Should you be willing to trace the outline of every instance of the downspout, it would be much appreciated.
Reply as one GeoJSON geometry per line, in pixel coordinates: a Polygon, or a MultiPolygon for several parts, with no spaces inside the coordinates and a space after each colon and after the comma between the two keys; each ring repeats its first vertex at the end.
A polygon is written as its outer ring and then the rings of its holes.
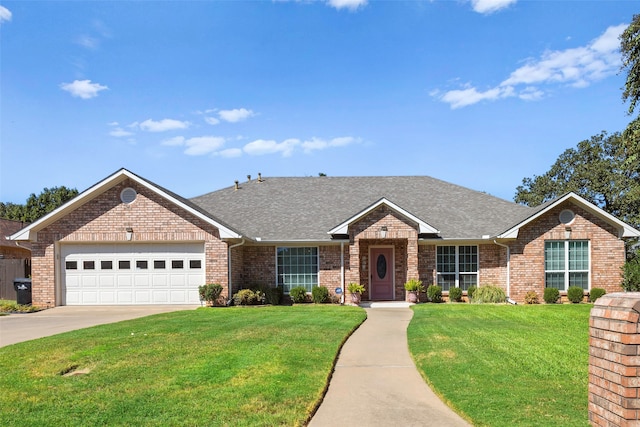
{"type": "Polygon", "coordinates": [[[228,251],[228,295],[227,302],[228,300],[227,306],[231,300],[232,296],[232,263],[231,250],[236,247],[242,246],[245,242],[245,238],[242,238],[241,242],[234,245],[229,246],[228,251]]]}
{"type": "Polygon", "coordinates": [[[510,298],[510,247],[507,245],[497,242],[494,238],[493,242],[497,245],[506,248],[507,252],[507,292],[506,290],[507,298],[507,302],[514,304],[514,305],[518,303],[514,300],[510,298]]]}
{"type": "Polygon", "coordinates": [[[341,304],[344,304],[345,298],[345,282],[344,261],[344,242],[341,242],[341,285],[342,289],[341,298],[341,304]]]}

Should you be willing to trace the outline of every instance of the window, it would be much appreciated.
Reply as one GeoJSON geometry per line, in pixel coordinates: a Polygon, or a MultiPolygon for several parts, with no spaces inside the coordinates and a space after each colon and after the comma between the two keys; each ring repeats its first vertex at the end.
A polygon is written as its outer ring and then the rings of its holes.
{"type": "Polygon", "coordinates": [[[154,260],[154,269],[165,269],[166,267],[166,262],[163,260],[154,260]]]}
{"type": "Polygon", "coordinates": [[[589,246],[588,241],[547,241],[545,244],[545,287],[555,288],[562,291],[568,290],[569,286],[578,286],[585,290],[589,289],[589,246]]]}
{"type": "Polygon", "coordinates": [[[78,264],[77,261],[66,261],[65,264],[65,269],[68,270],[75,270],[78,268],[78,264]]]}
{"type": "Polygon", "coordinates": [[[201,267],[201,260],[190,260],[189,263],[189,268],[194,269],[200,269],[201,267]]]}
{"type": "Polygon", "coordinates": [[[277,285],[282,287],[284,292],[288,293],[292,287],[304,286],[309,293],[313,287],[318,285],[318,247],[279,247],[277,250],[277,285]]]}
{"type": "Polygon", "coordinates": [[[184,261],[182,260],[172,260],[171,265],[173,270],[174,269],[182,269],[184,266],[184,261]]]}
{"type": "Polygon", "coordinates": [[[101,261],[101,269],[104,270],[110,270],[113,268],[113,264],[112,261],[101,261]]]}
{"type": "Polygon", "coordinates": [[[118,268],[121,270],[126,270],[130,269],[130,261],[126,260],[122,260],[118,262],[118,268]]]}
{"type": "Polygon", "coordinates": [[[148,269],[148,261],[144,260],[137,260],[136,263],[136,269],[140,270],[144,270],[148,269]]]}
{"type": "Polygon", "coordinates": [[[466,291],[471,286],[477,286],[478,280],[478,250],[477,246],[437,246],[436,258],[437,284],[445,291],[449,291],[451,288],[458,287],[466,291]]]}
{"type": "Polygon", "coordinates": [[[95,268],[95,261],[83,261],[83,269],[86,270],[94,270],[95,268]]]}

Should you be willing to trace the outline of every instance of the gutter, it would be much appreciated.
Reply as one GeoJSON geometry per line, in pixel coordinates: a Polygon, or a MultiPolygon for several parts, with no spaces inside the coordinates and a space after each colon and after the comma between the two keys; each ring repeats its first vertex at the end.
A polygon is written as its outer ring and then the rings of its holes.
{"type": "Polygon", "coordinates": [[[341,298],[341,304],[344,304],[345,300],[345,281],[344,260],[344,242],[340,242],[341,252],[341,285],[342,289],[341,298]]]}
{"type": "Polygon", "coordinates": [[[514,300],[510,298],[510,247],[507,245],[498,242],[494,238],[493,243],[499,246],[506,248],[507,252],[507,302],[515,305],[518,303],[514,300]]]}
{"type": "Polygon", "coordinates": [[[236,247],[242,246],[245,242],[245,238],[242,238],[241,242],[234,245],[229,246],[228,249],[228,294],[227,301],[230,302],[232,297],[232,263],[231,250],[236,247]]]}

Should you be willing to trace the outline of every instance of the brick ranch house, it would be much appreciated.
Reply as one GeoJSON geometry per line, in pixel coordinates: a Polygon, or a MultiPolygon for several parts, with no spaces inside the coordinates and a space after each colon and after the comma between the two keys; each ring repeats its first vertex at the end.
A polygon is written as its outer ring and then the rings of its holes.
{"type": "Polygon", "coordinates": [[[252,285],[282,286],[286,293],[293,286],[326,286],[333,293],[354,281],[366,287],[363,300],[405,300],[404,282],[417,277],[426,285],[439,284],[446,296],[450,288],[492,284],[502,287],[510,298],[521,303],[527,291],[533,290],[541,297],[545,287],[556,287],[563,293],[573,284],[588,291],[597,286],[611,292],[619,290],[625,254],[624,239],[640,237],[640,232],[571,192],[533,209],[429,177],[352,177],[250,178],[245,182],[188,200],[123,168],[9,238],[32,243],[33,303],[40,306],[199,303],[198,286],[207,283],[221,283],[225,296],[252,285]]]}

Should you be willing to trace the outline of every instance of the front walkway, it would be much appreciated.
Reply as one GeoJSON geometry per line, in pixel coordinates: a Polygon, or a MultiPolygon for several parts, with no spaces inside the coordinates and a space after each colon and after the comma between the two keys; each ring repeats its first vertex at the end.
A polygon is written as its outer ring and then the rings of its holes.
{"type": "Polygon", "coordinates": [[[469,426],[469,424],[447,407],[426,384],[418,372],[409,354],[406,333],[406,329],[413,315],[411,308],[401,307],[399,308],[366,308],[368,318],[348,340],[341,351],[328,391],[320,407],[310,423],[309,427],[340,426],[429,426],[446,427],[469,426]]]}

